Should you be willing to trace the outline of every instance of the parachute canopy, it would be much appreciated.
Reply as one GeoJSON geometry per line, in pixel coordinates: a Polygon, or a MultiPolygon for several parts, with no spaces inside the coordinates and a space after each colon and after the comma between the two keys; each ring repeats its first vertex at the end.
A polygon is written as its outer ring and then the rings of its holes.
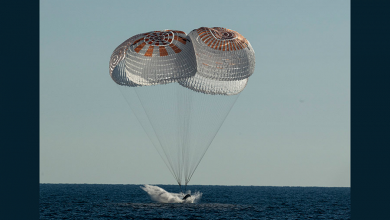
{"type": "Polygon", "coordinates": [[[253,74],[255,66],[255,54],[250,42],[237,32],[229,29],[218,27],[212,28],[202,27],[192,31],[187,35],[184,31],[170,30],[155,31],[136,35],[123,42],[114,51],[110,60],[110,74],[113,80],[119,85],[120,90],[155,147],[180,186],[183,180],[187,184],[236,100],[239,94],[247,86],[248,78],[253,74]]]}
{"type": "Polygon", "coordinates": [[[135,86],[142,86],[164,84],[176,81],[183,78],[194,76],[196,72],[196,61],[193,47],[191,42],[186,39],[186,33],[179,31],[163,30],[165,31],[155,31],[137,35],[130,38],[117,47],[111,56],[110,65],[110,74],[114,81],[120,85],[135,86]]]}

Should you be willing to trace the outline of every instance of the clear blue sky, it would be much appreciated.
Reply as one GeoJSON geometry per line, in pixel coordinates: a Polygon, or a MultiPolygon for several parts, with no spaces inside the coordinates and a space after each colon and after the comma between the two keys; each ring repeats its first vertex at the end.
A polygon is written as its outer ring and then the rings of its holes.
{"type": "Polygon", "coordinates": [[[177,184],[133,114],[108,72],[109,59],[115,47],[134,34],[163,29],[174,29],[188,32],[199,27],[224,27],[237,31],[249,40],[256,53],[256,68],[248,83],[210,147],[189,184],[219,185],[298,186],[350,186],[350,0],[221,1],[85,1],[53,1],[45,0],[40,2],[40,183],[163,184],[177,184]]]}

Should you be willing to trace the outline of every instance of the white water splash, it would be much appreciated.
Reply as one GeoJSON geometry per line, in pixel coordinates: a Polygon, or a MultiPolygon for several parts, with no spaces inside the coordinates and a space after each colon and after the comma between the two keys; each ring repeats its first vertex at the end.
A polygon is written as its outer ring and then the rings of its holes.
{"type": "Polygon", "coordinates": [[[198,192],[196,192],[192,195],[190,190],[188,190],[185,194],[181,193],[172,193],[168,192],[161,188],[157,186],[149,185],[144,185],[144,187],[141,186],[141,190],[142,189],[149,194],[150,198],[154,201],[161,203],[195,203],[201,200],[202,193],[198,192]],[[192,196],[185,200],[182,200],[183,198],[186,194],[190,194],[192,196]]]}

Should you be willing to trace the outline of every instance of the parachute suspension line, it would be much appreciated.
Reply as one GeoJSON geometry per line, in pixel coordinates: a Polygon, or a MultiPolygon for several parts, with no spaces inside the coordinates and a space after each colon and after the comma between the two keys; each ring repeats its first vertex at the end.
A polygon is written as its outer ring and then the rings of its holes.
{"type": "MultiPolygon", "coordinates": [[[[206,113],[210,111],[207,107],[209,106],[201,106],[201,104],[205,105],[205,100],[209,95],[204,94],[196,92],[195,95],[199,98],[197,99],[196,100],[196,104],[193,108],[199,107],[197,108],[201,107],[201,109],[196,109],[194,110],[195,114],[200,113],[199,117],[195,117],[195,119],[204,119],[208,120],[206,116],[207,115],[206,113]]],[[[206,138],[204,137],[198,137],[200,136],[199,129],[202,129],[202,127],[196,127],[197,124],[196,121],[193,121],[193,124],[197,130],[194,131],[194,134],[198,134],[199,135],[195,135],[194,140],[193,146],[191,147],[196,148],[201,147],[201,144],[198,144],[199,140],[206,138]]],[[[187,174],[185,180],[185,185],[187,185],[191,178],[191,176],[190,178],[192,168],[191,164],[195,161],[189,161],[187,167],[187,174]]],[[[190,115],[192,121],[194,115],[190,115]]],[[[193,152],[194,155],[197,152],[193,152]]],[[[197,158],[199,157],[194,157],[197,158]]]]}
{"type": "Polygon", "coordinates": [[[193,94],[190,90],[186,89],[185,88],[182,92],[178,91],[179,92],[184,95],[184,101],[183,101],[185,108],[183,112],[184,116],[184,140],[182,150],[183,148],[183,154],[182,158],[184,166],[182,167],[184,174],[184,179],[186,179],[189,173],[188,169],[191,161],[191,158],[188,156],[191,155],[190,149],[191,145],[191,140],[190,142],[191,136],[191,120],[193,103],[192,100],[192,94],[193,94]]]}
{"type": "Polygon", "coordinates": [[[180,181],[182,181],[183,173],[183,167],[184,163],[183,158],[183,154],[185,153],[184,144],[187,132],[186,131],[186,116],[185,118],[186,106],[189,104],[185,102],[185,98],[183,98],[183,93],[179,92],[179,87],[176,83],[172,85],[172,94],[171,92],[172,97],[175,101],[175,110],[176,110],[173,118],[176,120],[176,148],[178,168],[179,175],[180,181]]]}
{"type": "MultiPolygon", "coordinates": [[[[201,152],[202,154],[200,158],[195,165],[194,167],[193,165],[191,169],[192,171],[186,179],[185,186],[190,181],[193,175],[199,164],[203,158],[209,147],[213,141],[216,135],[222,126],[223,122],[225,121],[231,110],[238,98],[240,94],[238,94],[233,96],[234,98],[234,99],[225,115],[221,117],[223,117],[222,123],[220,123],[216,131],[212,137],[209,142],[206,146],[206,149],[201,152]]],[[[219,108],[218,107],[218,112],[224,112],[219,110],[222,108],[223,110],[223,106],[218,103],[217,105],[219,108]]],[[[222,101],[222,98],[225,98],[225,97],[220,97],[222,101]]],[[[231,97],[227,97],[226,98],[230,98],[231,97]]],[[[198,133],[200,132],[195,132],[198,133]]]]}
{"type": "MultiPolygon", "coordinates": [[[[183,104],[185,105],[187,103],[182,103],[180,97],[181,99],[181,94],[177,91],[178,85],[177,83],[172,83],[170,87],[169,97],[170,97],[173,106],[172,106],[175,110],[173,113],[171,120],[175,121],[176,134],[176,138],[172,137],[167,137],[173,139],[175,143],[175,148],[172,148],[172,146],[166,146],[175,151],[176,153],[176,158],[178,177],[180,179],[180,183],[181,183],[183,175],[182,169],[183,165],[182,157],[183,151],[182,147],[183,145],[183,121],[183,112],[186,110],[182,110],[183,104]]],[[[168,145],[173,144],[168,142],[168,145]]]]}
{"type": "MultiPolygon", "coordinates": [[[[156,126],[153,122],[152,124],[153,119],[151,119],[151,113],[145,108],[146,104],[144,98],[139,97],[141,96],[140,92],[145,93],[147,93],[144,95],[148,95],[148,93],[144,91],[146,90],[140,91],[138,91],[138,88],[136,89],[135,89],[137,96],[149,121],[158,140],[160,144],[161,149],[163,150],[164,154],[166,157],[169,164],[169,165],[166,163],[167,166],[171,172],[171,173],[178,183],[181,189],[181,179],[177,172],[175,172],[174,165],[171,163],[173,162],[171,156],[170,158],[171,152],[167,152],[168,149],[165,148],[160,137],[159,132],[157,132],[155,126],[156,126]]],[[[164,103],[164,96],[163,94],[159,92],[155,92],[151,91],[151,93],[156,94],[161,96],[156,100],[163,100],[162,103],[164,103]]],[[[166,105],[158,105],[164,109],[166,109],[166,105]]],[[[158,85],[153,87],[155,87],[155,88],[160,86],[158,85]]],[[[160,153],[160,156],[164,159],[160,153]]],[[[139,89],[143,89],[141,88],[139,88],[139,89]]]]}
{"type": "MultiPolygon", "coordinates": [[[[177,136],[175,137],[183,137],[183,126],[182,124],[184,120],[183,119],[183,112],[181,108],[183,104],[181,99],[181,94],[177,92],[177,91],[176,87],[172,87],[174,91],[172,95],[175,96],[171,98],[175,98],[176,102],[175,108],[176,112],[175,111],[176,118],[174,117],[176,120],[176,130],[177,136]]],[[[182,180],[182,169],[183,163],[182,159],[183,149],[183,142],[182,138],[176,138],[177,158],[179,177],[180,175],[180,180],[182,180]]]]}
{"type": "MultiPolygon", "coordinates": [[[[174,87],[173,98],[175,98],[176,102],[175,108],[176,112],[175,111],[176,119],[176,128],[177,126],[176,134],[177,132],[176,137],[183,137],[183,129],[182,125],[183,119],[183,112],[181,108],[183,105],[181,98],[180,93],[178,93],[176,87],[174,87]]],[[[177,158],[178,166],[178,170],[181,181],[182,179],[182,170],[183,162],[182,158],[183,154],[183,143],[182,138],[176,138],[177,158]]]]}
{"type": "MultiPolygon", "coordinates": [[[[144,104],[142,102],[141,98],[139,96],[138,92],[136,88],[134,88],[136,94],[139,101],[140,101],[142,108],[144,111],[149,121],[151,126],[152,126],[154,133],[156,136],[159,142],[160,146],[162,149],[165,155],[168,157],[166,154],[165,150],[161,146],[161,142],[159,138],[156,133],[156,131],[153,125],[153,123],[151,123],[151,120],[145,109],[144,104]]],[[[171,165],[169,166],[166,162],[167,167],[168,167],[171,173],[177,181],[177,178],[174,173],[174,172],[171,167],[172,167],[169,159],[168,162],[171,165]]],[[[163,156],[159,153],[161,158],[163,158],[163,156]]],[[[163,160],[165,161],[164,158],[163,160]]]]}
{"type": "MultiPolygon", "coordinates": [[[[187,134],[189,135],[191,131],[191,126],[190,128],[191,122],[192,121],[193,121],[192,117],[193,107],[193,93],[189,91],[187,91],[187,94],[189,94],[189,99],[188,103],[190,103],[191,104],[188,109],[188,116],[187,114],[188,122],[187,120],[188,126],[187,124],[188,129],[187,134]]],[[[186,149],[186,178],[187,178],[189,174],[188,169],[189,165],[191,161],[190,154],[191,153],[189,147],[190,149],[190,137],[187,138],[186,149]]],[[[185,185],[187,185],[186,183],[185,185]]]]}
{"type": "MultiPolygon", "coordinates": [[[[141,126],[149,139],[151,140],[153,146],[157,151],[160,156],[161,157],[168,168],[171,174],[175,177],[173,171],[169,165],[168,166],[169,161],[166,161],[162,155],[159,149],[156,145],[156,144],[151,137],[149,133],[149,132],[146,131],[146,126],[142,121],[139,114],[136,114],[134,107],[125,96],[123,91],[119,88],[117,87],[123,97],[126,101],[127,103],[130,107],[133,113],[136,117],[138,122],[142,125],[141,126]]],[[[137,96],[139,101],[141,102],[135,89],[136,88],[130,87],[126,87],[126,92],[130,92],[130,90],[134,92],[137,96]]],[[[153,128],[153,132],[155,132],[153,127],[148,117],[147,116],[148,121],[152,127],[153,128]]],[[[145,113],[145,111],[142,104],[141,105],[145,113]]],[[[160,141],[158,140],[160,145],[161,145],[160,141]]],[[[146,114],[145,114],[146,116],[148,115],[146,114]]],[[[117,85],[120,86],[122,85],[117,85]]],[[[157,135],[156,136],[157,138],[157,135]]]]}
{"type": "Polygon", "coordinates": [[[173,117],[176,121],[176,150],[177,156],[176,154],[177,159],[179,176],[180,176],[180,180],[182,181],[183,173],[182,166],[183,168],[183,162],[182,158],[183,152],[183,137],[185,134],[184,125],[183,123],[185,122],[183,113],[184,111],[182,108],[185,103],[182,103],[182,98],[180,93],[178,93],[175,85],[173,85],[172,88],[172,97],[175,101],[175,106],[176,110],[175,115],[177,117],[173,117]]]}
{"type": "Polygon", "coordinates": [[[179,137],[183,137],[179,139],[181,140],[180,144],[181,156],[179,159],[181,162],[180,170],[184,175],[185,180],[188,173],[187,167],[188,169],[189,157],[189,149],[190,142],[189,144],[190,124],[190,120],[189,116],[191,116],[192,98],[192,93],[188,90],[183,88],[179,86],[176,86],[176,90],[175,92],[177,96],[178,114],[180,118],[179,133],[180,131],[179,137]]]}
{"type": "MultiPolygon", "coordinates": [[[[171,120],[173,120],[176,128],[176,137],[179,137],[180,133],[180,117],[178,117],[179,112],[180,113],[175,95],[174,84],[172,84],[169,88],[168,86],[169,91],[168,95],[164,96],[165,99],[170,99],[173,103],[170,104],[175,104],[175,100],[177,104],[172,106],[174,111],[170,111],[168,107],[170,107],[167,105],[163,105],[166,110],[163,111],[165,112],[169,112],[174,115],[172,115],[171,120]]],[[[174,151],[175,152],[171,153],[172,156],[176,156],[177,159],[175,160],[177,164],[176,163],[177,175],[181,185],[182,179],[181,165],[180,156],[180,149],[181,151],[180,144],[180,139],[176,138],[176,143],[173,143],[175,147],[174,149],[172,146],[166,146],[170,148],[168,149],[173,149],[174,151]],[[176,155],[172,154],[176,152],[176,155]]],[[[169,103],[169,100],[164,100],[164,103],[169,103]]],[[[173,139],[175,139],[172,137],[168,137],[173,139]]],[[[172,143],[167,143],[168,145],[172,143]]],[[[168,135],[163,135],[166,136],[168,135]]]]}

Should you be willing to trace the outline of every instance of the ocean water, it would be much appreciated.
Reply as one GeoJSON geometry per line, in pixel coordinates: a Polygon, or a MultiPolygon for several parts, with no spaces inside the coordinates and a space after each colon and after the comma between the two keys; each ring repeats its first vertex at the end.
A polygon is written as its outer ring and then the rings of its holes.
{"type": "Polygon", "coordinates": [[[191,199],[184,203],[181,199],[184,195],[180,193],[178,185],[120,185],[98,184],[40,184],[40,219],[268,219],[350,219],[350,188],[338,187],[276,187],[254,186],[216,186],[192,185],[187,187],[187,193],[191,193],[191,199]]]}

